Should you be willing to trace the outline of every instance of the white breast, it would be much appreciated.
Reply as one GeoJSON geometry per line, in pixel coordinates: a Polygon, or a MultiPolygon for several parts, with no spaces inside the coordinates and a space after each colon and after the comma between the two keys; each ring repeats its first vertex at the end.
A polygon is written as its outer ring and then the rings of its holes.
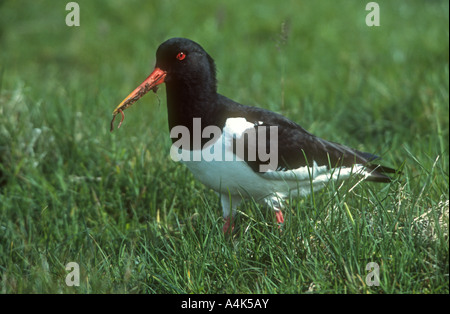
{"type": "Polygon", "coordinates": [[[172,146],[171,151],[172,159],[182,161],[199,181],[218,192],[229,193],[233,195],[246,195],[247,193],[256,198],[264,197],[272,192],[272,184],[268,181],[262,178],[260,174],[256,173],[249,167],[245,161],[233,154],[233,139],[239,139],[246,130],[254,127],[254,124],[249,122],[244,118],[229,118],[226,123],[222,133],[216,142],[211,145],[200,150],[184,150],[172,146]]]}

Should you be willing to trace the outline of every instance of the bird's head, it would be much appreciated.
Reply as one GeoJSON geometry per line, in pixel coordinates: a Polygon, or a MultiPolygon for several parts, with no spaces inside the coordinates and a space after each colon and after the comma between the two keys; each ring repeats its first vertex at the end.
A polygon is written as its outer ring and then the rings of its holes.
{"type": "MultiPolygon", "coordinates": [[[[192,89],[193,86],[215,93],[216,89],[216,77],[214,61],[202,47],[194,41],[183,38],[173,38],[166,41],[159,46],[156,53],[156,63],[153,72],[132,92],[119,104],[113,112],[113,116],[115,117],[118,113],[122,113],[123,118],[123,111],[132,105],[150,90],[156,91],[159,85],[163,83],[178,89],[192,89]]],[[[113,130],[114,117],[111,124],[111,131],[113,130]]]]}

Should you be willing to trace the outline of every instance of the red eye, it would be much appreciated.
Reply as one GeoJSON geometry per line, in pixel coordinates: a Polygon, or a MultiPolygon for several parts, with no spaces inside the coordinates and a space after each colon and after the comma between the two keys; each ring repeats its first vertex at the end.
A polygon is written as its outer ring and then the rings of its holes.
{"type": "Polygon", "coordinates": [[[185,53],[181,52],[179,52],[176,57],[179,61],[180,59],[180,61],[185,59],[186,55],[185,53]]]}

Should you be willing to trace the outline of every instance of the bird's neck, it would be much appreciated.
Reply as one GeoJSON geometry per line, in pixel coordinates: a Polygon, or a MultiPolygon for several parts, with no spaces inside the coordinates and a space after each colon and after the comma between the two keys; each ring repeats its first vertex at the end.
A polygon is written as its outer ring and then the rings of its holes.
{"type": "Polygon", "coordinates": [[[166,88],[168,112],[169,129],[179,125],[185,126],[191,130],[194,117],[202,119],[202,128],[211,123],[211,119],[214,115],[217,109],[217,95],[215,85],[195,84],[189,84],[185,82],[179,82],[173,81],[166,84],[166,88]]]}

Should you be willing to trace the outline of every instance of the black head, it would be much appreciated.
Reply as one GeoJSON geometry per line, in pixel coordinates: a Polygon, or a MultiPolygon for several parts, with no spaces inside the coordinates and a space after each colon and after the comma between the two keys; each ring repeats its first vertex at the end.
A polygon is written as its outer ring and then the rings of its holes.
{"type": "Polygon", "coordinates": [[[156,53],[156,63],[155,68],[145,81],[142,83],[121,102],[116,108],[113,113],[114,116],[129,107],[150,90],[156,91],[158,85],[166,82],[169,107],[181,102],[185,104],[188,102],[193,103],[204,101],[211,101],[216,95],[216,78],[215,65],[213,60],[200,45],[191,40],[183,38],[173,38],[166,41],[159,46],[156,53]]]}
{"type": "Polygon", "coordinates": [[[183,38],[173,38],[166,41],[159,46],[156,53],[156,63],[155,67],[159,68],[167,73],[164,81],[169,84],[172,82],[177,82],[189,85],[202,85],[203,88],[211,86],[216,87],[216,78],[215,65],[213,60],[203,48],[197,43],[191,40],[183,38]]]}

